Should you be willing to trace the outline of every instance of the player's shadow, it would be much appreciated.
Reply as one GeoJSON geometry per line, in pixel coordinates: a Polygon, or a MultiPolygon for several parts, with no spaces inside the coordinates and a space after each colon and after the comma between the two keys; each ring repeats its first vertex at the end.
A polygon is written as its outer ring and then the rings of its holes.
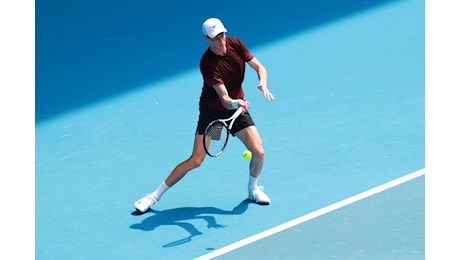
{"type": "MultiPolygon", "coordinates": [[[[151,231],[158,227],[165,225],[174,225],[182,228],[190,234],[188,237],[163,245],[163,247],[170,247],[180,245],[191,241],[193,237],[203,234],[192,224],[187,222],[187,220],[201,219],[207,222],[207,228],[223,228],[226,226],[217,223],[216,219],[213,215],[241,215],[247,210],[248,206],[251,202],[246,199],[240,203],[230,211],[212,207],[186,207],[170,209],[161,211],[149,209],[146,213],[153,213],[155,214],[144,219],[139,223],[131,225],[130,228],[146,231],[151,231]]],[[[134,211],[131,215],[140,215],[140,212],[134,211]]]]}

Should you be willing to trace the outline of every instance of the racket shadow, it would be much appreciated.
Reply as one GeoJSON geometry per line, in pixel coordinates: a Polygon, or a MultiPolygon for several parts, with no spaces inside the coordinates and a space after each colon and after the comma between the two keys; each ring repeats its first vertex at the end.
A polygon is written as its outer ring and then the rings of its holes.
{"type": "MultiPolygon", "coordinates": [[[[141,223],[132,224],[129,228],[145,231],[152,231],[161,226],[177,226],[183,229],[189,233],[189,236],[167,244],[162,247],[172,247],[191,242],[193,237],[204,234],[192,224],[186,221],[200,219],[206,222],[208,228],[225,228],[226,226],[218,223],[214,215],[241,215],[247,210],[248,206],[251,202],[247,199],[241,202],[231,210],[225,210],[214,207],[185,207],[169,209],[160,211],[150,209],[145,213],[152,213],[155,214],[144,219],[143,219],[141,223]]],[[[131,215],[142,215],[135,210],[131,215]]]]}

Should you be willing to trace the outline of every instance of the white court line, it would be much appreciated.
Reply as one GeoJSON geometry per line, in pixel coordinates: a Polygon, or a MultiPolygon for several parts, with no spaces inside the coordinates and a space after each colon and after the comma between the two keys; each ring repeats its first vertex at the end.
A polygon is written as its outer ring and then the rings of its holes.
{"type": "Polygon", "coordinates": [[[194,259],[195,260],[204,260],[211,259],[229,252],[269,236],[287,229],[312,219],[322,215],[360,200],[398,185],[418,177],[424,175],[424,169],[422,169],[409,174],[366,191],[333,204],[313,212],[292,220],[262,232],[229,245],[194,259]]]}

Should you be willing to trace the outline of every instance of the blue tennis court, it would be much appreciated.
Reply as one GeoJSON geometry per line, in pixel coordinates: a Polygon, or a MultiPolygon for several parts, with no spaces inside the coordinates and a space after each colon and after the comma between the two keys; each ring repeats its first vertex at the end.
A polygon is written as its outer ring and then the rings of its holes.
{"type": "Polygon", "coordinates": [[[289,1],[218,2],[210,7],[206,1],[185,2],[117,1],[89,1],[67,2],[43,0],[36,2],[35,233],[35,259],[425,259],[425,4],[423,0],[378,1],[289,1]],[[273,202],[267,207],[247,202],[248,162],[241,157],[245,147],[235,138],[231,139],[224,153],[218,158],[207,158],[201,167],[192,171],[180,182],[171,188],[150,211],[142,215],[133,215],[133,202],[156,188],[176,165],[190,155],[198,116],[198,102],[202,81],[198,66],[200,57],[206,47],[201,32],[201,24],[207,17],[221,17],[230,35],[239,36],[268,70],[268,85],[277,100],[268,104],[257,88],[257,74],[248,68],[244,83],[246,97],[251,103],[250,110],[264,142],[266,157],[260,181],[273,202]]]}

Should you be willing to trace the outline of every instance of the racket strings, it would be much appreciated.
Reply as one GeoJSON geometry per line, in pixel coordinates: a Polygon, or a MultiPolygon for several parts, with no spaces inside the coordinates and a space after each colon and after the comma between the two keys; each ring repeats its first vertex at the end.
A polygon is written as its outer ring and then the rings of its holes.
{"type": "Polygon", "coordinates": [[[227,142],[227,129],[222,122],[218,121],[211,125],[206,129],[204,137],[204,141],[205,147],[208,153],[212,156],[216,156],[222,152],[227,142]]]}

